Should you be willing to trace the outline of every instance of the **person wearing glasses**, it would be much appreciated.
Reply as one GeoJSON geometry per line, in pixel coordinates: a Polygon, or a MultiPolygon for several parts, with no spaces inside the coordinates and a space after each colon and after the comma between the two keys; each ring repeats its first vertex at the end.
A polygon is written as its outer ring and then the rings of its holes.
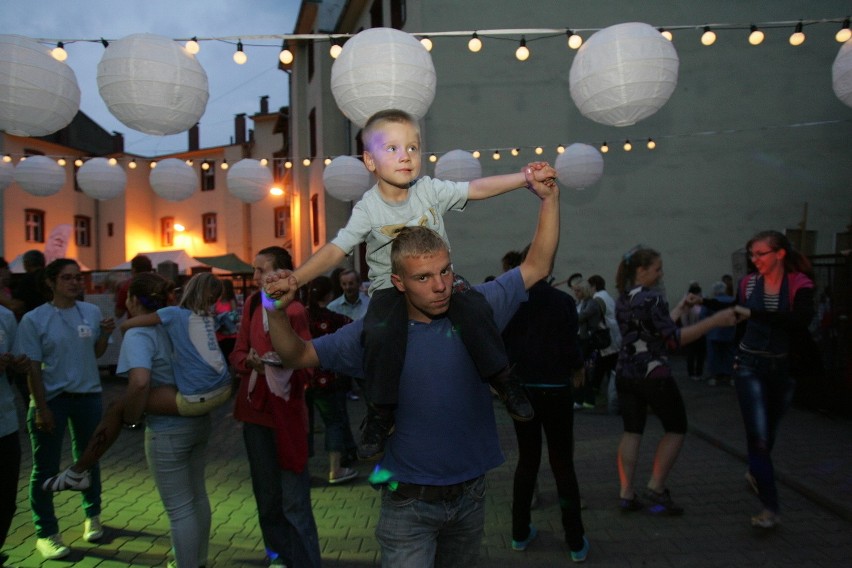
{"type": "Polygon", "coordinates": [[[790,372],[792,347],[807,340],[808,326],[814,316],[814,287],[811,265],[808,259],[794,248],[784,235],[776,231],[762,231],[752,237],[745,246],[755,270],[743,278],[739,284],[736,310],[740,318],[747,318],[745,332],[740,341],[734,363],[734,379],[746,433],[748,452],[748,468],[746,479],[761,501],[763,509],[750,519],[752,526],[764,529],[774,528],[778,523],[778,499],[771,454],[780,420],[791,403],[796,383],[790,372]]]}
{"type": "MultiPolygon", "coordinates": [[[[27,420],[33,451],[33,471],[30,481],[29,497],[37,539],[36,548],[46,560],[67,556],[71,550],[63,543],[53,503],[53,494],[41,488],[44,480],[58,473],[66,427],[70,426],[73,455],[82,453],[99,422],[102,414],[102,388],[96,359],[106,351],[108,339],[115,326],[113,318],[103,319],[100,309],[96,305],[76,300],[83,291],[84,278],[76,261],[69,259],[56,259],[44,269],[45,282],[52,293],[52,299],[26,314],[19,325],[14,351],[16,355],[25,355],[30,359],[29,376],[30,399],[27,420]]],[[[99,517],[101,510],[101,486],[99,469],[94,466],[90,486],[82,492],[82,503],[85,516],[83,539],[90,542],[99,540],[103,535],[99,517]]]]}

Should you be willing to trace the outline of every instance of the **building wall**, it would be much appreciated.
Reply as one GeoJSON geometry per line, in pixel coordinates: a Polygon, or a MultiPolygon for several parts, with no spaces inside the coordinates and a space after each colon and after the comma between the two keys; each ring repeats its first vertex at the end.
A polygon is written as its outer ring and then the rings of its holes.
{"type": "MultiPolygon", "coordinates": [[[[833,37],[840,24],[806,26],[807,40],[800,48],[788,45],[792,26],[766,31],[766,42],[753,48],[746,41],[748,30],[720,31],[715,46],[700,46],[700,30],[676,30],[674,40],[680,61],[678,86],[661,111],[631,127],[617,128],[598,124],[580,115],[569,94],[569,72],[575,52],[567,48],[565,35],[529,42],[532,55],[525,63],[513,58],[518,42],[485,38],[481,53],[466,50],[467,38],[433,38],[432,56],[438,77],[436,97],[422,125],[424,151],[443,153],[456,148],[483,150],[483,175],[514,172],[533,159],[532,146],[547,148],[542,158],[555,163],[557,144],[608,142],[613,149],[606,155],[603,179],[583,191],[563,189],[562,238],[554,274],[559,280],[574,272],[599,273],[611,284],[622,253],[640,241],[663,252],[668,288],[675,297],[695,278],[707,288],[723,273],[732,271],[731,256],[756,230],[797,228],[808,206],[807,228],[818,231],[815,253],[833,253],[835,235],[850,223],[852,165],[847,144],[852,132],[852,110],[838,100],[831,89],[831,65],[840,47],[833,37]],[[490,159],[491,149],[524,146],[517,159],[504,152],[499,163],[490,159]],[[658,142],[657,150],[647,151],[643,145],[649,136],[658,142]],[[627,154],[619,147],[629,137],[636,148],[627,154]]],[[[659,26],[721,22],[740,23],[845,17],[849,2],[828,0],[817,3],[785,0],[769,3],[670,1],[632,3],[610,0],[585,3],[543,0],[534,5],[498,0],[427,0],[407,2],[406,32],[556,27],[595,28],[636,20],[659,26]]],[[[531,238],[537,210],[536,198],[522,191],[469,205],[464,213],[448,213],[447,220],[456,269],[474,282],[500,271],[500,257],[508,250],[522,248],[531,238]]],[[[323,142],[329,149],[352,143],[354,133],[341,123],[342,112],[324,104],[326,125],[323,142]]],[[[369,25],[369,2],[358,17],[340,20],[357,22],[337,32],[349,34],[369,25]]],[[[325,80],[314,79],[310,102],[315,105],[319,94],[333,101],[325,80]]],[[[301,115],[306,99],[292,98],[292,113],[301,115]]],[[[328,63],[327,46],[316,50],[317,57],[328,63]]],[[[433,166],[425,161],[423,174],[432,174],[433,166]]],[[[329,236],[338,228],[329,224],[329,236]]]]}

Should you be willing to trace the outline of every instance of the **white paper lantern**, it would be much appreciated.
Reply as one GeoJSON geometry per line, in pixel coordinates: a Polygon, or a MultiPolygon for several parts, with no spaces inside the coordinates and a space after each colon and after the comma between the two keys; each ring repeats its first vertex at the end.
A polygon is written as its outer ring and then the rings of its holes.
{"type": "Polygon", "coordinates": [[[73,70],[67,65],[53,58],[48,48],[28,38],[14,35],[0,35],[0,130],[19,136],[44,136],[55,132],[69,125],[80,108],[80,90],[73,70]]]}
{"type": "Polygon", "coordinates": [[[841,47],[832,66],[832,84],[834,92],[841,101],[848,106],[852,107],[852,40],[847,40],[841,47]]]}
{"type": "Polygon", "coordinates": [[[11,163],[0,160],[0,191],[5,190],[14,180],[14,167],[11,163]]]}
{"type": "Polygon", "coordinates": [[[364,193],[375,184],[374,177],[362,161],[350,156],[340,156],[333,159],[323,172],[323,182],[328,194],[341,201],[359,201],[364,193]]]}
{"type": "Polygon", "coordinates": [[[171,201],[182,201],[192,196],[199,182],[198,177],[192,167],[188,165],[182,160],[174,158],[169,158],[158,162],[149,175],[149,183],[156,194],[162,198],[171,201]]]}
{"type": "Polygon", "coordinates": [[[15,168],[14,177],[17,184],[25,191],[35,196],[44,197],[56,194],[64,185],[66,178],[65,170],[52,159],[45,156],[29,156],[26,160],[19,162],[15,168]]]}
{"type": "Polygon", "coordinates": [[[623,23],[606,28],[595,33],[580,47],[571,66],[569,78],[571,96],[582,114],[593,121],[612,126],[629,126],[653,114],[668,101],[677,84],[679,61],[674,45],[662,36],[657,29],[645,23],[623,23]]]}
{"type": "Polygon", "coordinates": [[[347,41],[338,57],[332,65],[331,78],[331,88],[338,106],[345,116],[361,128],[374,113],[382,110],[395,109],[403,110],[419,120],[426,114],[435,96],[436,74],[430,53],[410,34],[390,28],[372,28],[360,32],[347,41]]]}
{"type": "Polygon", "coordinates": [[[481,163],[469,152],[457,149],[448,152],[439,158],[435,166],[435,178],[443,180],[454,181],[470,181],[482,177],[482,170],[481,163]]]}
{"type": "Polygon", "coordinates": [[[597,148],[586,144],[574,143],[567,147],[563,153],[557,156],[554,166],[558,174],[558,182],[565,187],[576,189],[583,189],[596,183],[602,176],[604,164],[603,158],[597,148]]]}
{"type": "Polygon", "coordinates": [[[228,169],[227,178],[228,189],[230,193],[245,203],[255,203],[268,195],[273,182],[273,176],[268,167],[261,165],[260,161],[252,159],[242,159],[228,169]]]}
{"type": "Polygon", "coordinates": [[[198,122],[205,110],[209,95],[207,75],[198,61],[185,48],[169,38],[151,34],[133,34],[111,43],[105,50],[97,68],[97,82],[100,94],[112,114],[126,126],[148,134],[167,135],[186,131],[198,122]]]}
{"type": "Polygon", "coordinates": [[[126,172],[118,165],[111,165],[107,159],[98,157],[86,161],[78,170],[76,176],[77,181],[83,193],[95,199],[102,200],[107,200],[121,195],[125,190],[127,179],[126,172]]]}

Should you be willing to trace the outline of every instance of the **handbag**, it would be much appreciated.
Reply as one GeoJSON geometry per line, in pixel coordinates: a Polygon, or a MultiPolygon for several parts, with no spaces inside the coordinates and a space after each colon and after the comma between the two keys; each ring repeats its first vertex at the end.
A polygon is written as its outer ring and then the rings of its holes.
{"type": "Polygon", "coordinates": [[[593,348],[597,350],[602,350],[608,348],[611,344],[611,336],[604,317],[605,311],[601,301],[596,298],[595,301],[601,309],[601,318],[597,328],[590,333],[590,341],[593,348]]]}

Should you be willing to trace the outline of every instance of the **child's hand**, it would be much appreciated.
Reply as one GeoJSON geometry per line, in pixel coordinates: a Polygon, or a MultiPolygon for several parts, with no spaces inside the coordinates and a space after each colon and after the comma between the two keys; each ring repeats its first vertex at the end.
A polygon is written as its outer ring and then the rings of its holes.
{"type": "Polygon", "coordinates": [[[100,320],[100,326],[102,334],[108,336],[113,332],[116,326],[114,318],[111,317],[100,320]]]}
{"type": "Polygon", "coordinates": [[[273,271],[268,273],[263,276],[263,291],[271,298],[277,300],[290,291],[290,281],[289,277],[292,273],[291,271],[282,269],[273,271]]]}
{"type": "Polygon", "coordinates": [[[542,199],[551,194],[553,190],[557,188],[556,181],[557,172],[546,162],[533,162],[524,167],[522,171],[526,180],[527,188],[542,199]]]}

